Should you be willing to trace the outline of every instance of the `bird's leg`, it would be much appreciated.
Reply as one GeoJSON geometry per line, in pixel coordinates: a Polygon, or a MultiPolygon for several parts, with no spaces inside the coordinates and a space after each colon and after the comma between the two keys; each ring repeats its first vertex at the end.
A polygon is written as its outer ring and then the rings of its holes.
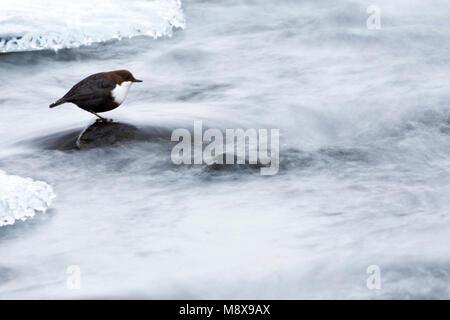
{"type": "Polygon", "coordinates": [[[102,122],[112,122],[112,119],[107,119],[102,117],[96,113],[92,111],[89,110],[89,112],[93,114],[99,118],[102,122]]]}

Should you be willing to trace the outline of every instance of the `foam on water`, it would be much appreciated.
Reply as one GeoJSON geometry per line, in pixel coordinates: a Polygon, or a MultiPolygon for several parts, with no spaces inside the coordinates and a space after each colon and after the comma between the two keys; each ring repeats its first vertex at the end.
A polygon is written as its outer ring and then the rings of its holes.
{"type": "Polygon", "coordinates": [[[46,212],[55,196],[52,187],[45,182],[35,181],[29,178],[25,178],[13,175],[8,175],[4,172],[0,170],[0,227],[14,224],[16,220],[21,220],[23,221],[34,216],[39,212],[46,212]]]}
{"type": "Polygon", "coordinates": [[[72,48],[110,40],[145,35],[155,38],[163,36],[171,36],[173,28],[185,28],[185,21],[180,0],[156,0],[152,1],[140,0],[130,0],[126,1],[114,0],[64,2],[57,0],[18,0],[18,1],[2,3],[2,9],[0,13],[0,52],[11,52],[50,49],[72,48]]]}

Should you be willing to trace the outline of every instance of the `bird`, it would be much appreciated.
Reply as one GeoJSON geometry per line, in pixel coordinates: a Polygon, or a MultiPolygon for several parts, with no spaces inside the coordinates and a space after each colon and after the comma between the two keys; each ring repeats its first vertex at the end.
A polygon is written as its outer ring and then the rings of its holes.
{"type": "Polygon", "coordinates": [[[117,70],[113,71],[97,73],[89,76],[75,84],[65,95],[54,103],[50,104],[48,108],[53,108],[65,103],[72,103],[76,105],[80,108],[93,114],[98,117],[100,121],[105,122],[111,121],[97,114],[115,109],[123,103],[126,97],[132,83],[143,82],[134,77],[130,71],[126,70],[117,70]]]}

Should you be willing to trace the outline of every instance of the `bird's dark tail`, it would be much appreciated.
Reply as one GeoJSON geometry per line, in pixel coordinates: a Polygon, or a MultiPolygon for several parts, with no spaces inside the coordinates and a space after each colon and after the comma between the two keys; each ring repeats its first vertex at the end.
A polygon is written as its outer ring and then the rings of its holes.
{"type": "Polygon", "coordinates": [[[60,105],[65,103],[66,101],[64,99],[60,99],[54,103],[50,104],[49,107],[49,108],[53,108],[60,105]]]}

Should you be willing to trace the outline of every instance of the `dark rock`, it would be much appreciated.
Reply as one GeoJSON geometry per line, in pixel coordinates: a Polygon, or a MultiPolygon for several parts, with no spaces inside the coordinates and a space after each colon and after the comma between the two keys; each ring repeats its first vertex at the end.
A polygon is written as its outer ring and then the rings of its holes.
{"type": "Polygon", "coordinates": [[[48,150],[56,150],[65,151],[81,149],[90,149],[100,147],[112,146],[118,143],[133,142],[133,141],[170,142],[171,133],[174,129],[166,127],[140,126],[138,127],[130,124],[115,122],[110,122],[104,123],[96,122],[83,130],[83,128],[73,129],[27,140],[22,141],[17,144],[30,145],[48,150]]]}
{"type": "Polygon", "coordinates": [[[110,122],[96,122],[81,133],[76,142],[77,147],[80,149],[88,149],[100,147],[111,146],[123,141],[135,140],[138,133],[138,128],[132,125],[120,123],[110,122]]]}

